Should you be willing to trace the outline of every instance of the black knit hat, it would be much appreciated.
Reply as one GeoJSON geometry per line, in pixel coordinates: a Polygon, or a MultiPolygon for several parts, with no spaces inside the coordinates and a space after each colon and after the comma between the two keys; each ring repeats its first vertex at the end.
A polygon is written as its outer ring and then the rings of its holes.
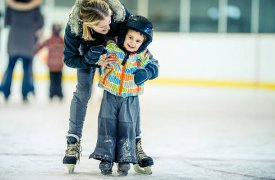
{"type": "Polygon", "coordinates": [[[52,30],[53,34],[58,35],[60,35],[60,33],[62,29],[62,28],[61,24],[55,23],[52,25],[52,30]]]}
{"type": "Polygon", "coordinates": [[[123,46],[125,39],[126,34],[128,31],[128,29],[132,29],[137,31],[141,33],[146,36],[146,40],[145,40],[137,51],[139,53],[145,50],[150,43],[152,42],[153,36],[153,26],[151,22],[146,18],[142,16],[136,15],[132,16],[130,16],[129,19],[125,20],[124,25],[121,27],[120,32],[118,38],[118,43],[119,47],[125,50],[125,49],[123,46]]]}

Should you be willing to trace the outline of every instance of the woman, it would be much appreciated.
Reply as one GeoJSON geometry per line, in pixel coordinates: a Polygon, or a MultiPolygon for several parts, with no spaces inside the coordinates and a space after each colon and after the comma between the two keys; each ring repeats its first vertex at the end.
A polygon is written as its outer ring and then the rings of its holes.
{"type": "MultiPolygon", "coordinates": [[[[94,65],[102,53],[104,49],[103,45],[106,38],[116,36],[118,33],[121,22],[130,15],[118,0],[106,0],[106,2],[102,0],[77,0],[72,10],[65,32],[64,40],[65,44],[64,57],[64,61],[66,65],[73,68],[77,68],[77,86],[71,102],[70,111],[69,128],[67,138],[67,148],[65,156],[63,159],[63,163],[68,167],[69,173],[73,172],[76,162],[79,161],[80,155],[80,141],[82,134],[83,125],[86,113],[87,105],[91,95],[91,90],[96,67],[94,65]],[[111,8],[113,12],[112,16],[111,8]]],[[[136,152],[140,160],[139,165],[144,167],[153,165],[153,161],[151,157],[147,156],[143,151],[141,147],[139,122],[136,127],[137,140],[136,138],[137,145],[135,146],[138,148],[136,152]]],[[[111,62],[116,60],[109,57],[107,61],[111,62]]],[[[157,65],[155,65],[155,69],[157,70],[157,65]]]]}

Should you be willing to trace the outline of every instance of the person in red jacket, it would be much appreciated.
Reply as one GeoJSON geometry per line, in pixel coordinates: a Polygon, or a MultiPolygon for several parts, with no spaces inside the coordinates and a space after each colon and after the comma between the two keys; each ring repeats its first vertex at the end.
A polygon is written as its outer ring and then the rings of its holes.
{"type": "Polygon", "coordinates": [[[52,25],[52,34],[50,38],[46,40],[40,45],[37,48],[37,52],[43,48],[47,48],[48,50],[48,56],[47,63],[49,70],[50,83],[49,94],[49,98],[52,100],[54,96],[56,96],[61,100],[63,99],[62,82],[62,72],[64,61],[63,63],[64,57],[64,53],[63,55],[64,49],[64,41],[60,34],[62,29],[61,25],[56,23],[52,25]]]}

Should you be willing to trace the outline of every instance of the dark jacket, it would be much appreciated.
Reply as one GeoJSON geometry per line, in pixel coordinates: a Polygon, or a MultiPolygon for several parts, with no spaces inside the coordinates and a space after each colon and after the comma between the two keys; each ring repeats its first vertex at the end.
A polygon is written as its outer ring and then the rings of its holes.
{"type": "Polygon", "coordinates": [[[36,8],[32,10],[28,11],[18,11],[7,7],[5,17],[5,26],[9,26],[10,30],[8,40],[8,54],[12,56],[20,55],[29,57],[33,57],[33,56],[35,52],[35,44],[37,39],[36,36],[36,32],[43,27],[44,23],[43,16],[42,16],[39,8],[36,8]]]}

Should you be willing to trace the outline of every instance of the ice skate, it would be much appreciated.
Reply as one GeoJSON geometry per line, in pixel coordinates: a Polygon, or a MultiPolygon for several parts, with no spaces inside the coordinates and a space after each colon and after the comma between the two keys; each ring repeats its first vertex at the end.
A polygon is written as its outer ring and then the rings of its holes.
{"type": "Polygon", "coordinates": [[[112,174],[112,170],[113,164],[112,162],[106,161],[103,160],[99,165],[99,169],[101,170],[101,174],[105,176],[111,175],[112,174]]]}
{"type": "Polygon", "coordinates": [[[63,164],[66,166],[68,174],[69,173],[73,173],[75,168],[76,163],[79,162],[80,158],[81,149],[80,142],[79,138],[76,136],[69,136],[67,139],[67,148],[65,156],[63,159],[63,164]]]}
{"type": "Polygon", "coordinates": [[[141,146],[141,140],[142,139],[138,138],[136,140],[136,153],[138,161],[138,163],[136,164],[134,164],[134,169],[137,173],[148,174],[152,174],[151,166],[154,164],[153,161],[153,159],[144,152],[141,146]]]}
{"type": "Polygon", "coordinates": [[[118,163],[118,168],[117,173],[118,171],[119,176],[127,176],[128,174],[128,172],[130,168],[130,164],[128,163],[118,163]]]}

